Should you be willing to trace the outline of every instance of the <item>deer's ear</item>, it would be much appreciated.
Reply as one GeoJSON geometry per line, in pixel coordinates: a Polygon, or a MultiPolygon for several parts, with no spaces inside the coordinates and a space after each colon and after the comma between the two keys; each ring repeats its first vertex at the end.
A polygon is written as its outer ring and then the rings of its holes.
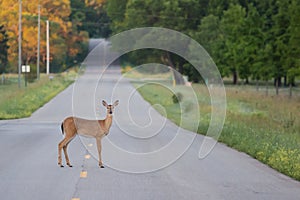
{"type": "Polygon", "coordinates": [[[104,100],[102,100],[102,102],[103,106],[107,107],[108,105],[106,101],[104,100]]]}
{"type": "Polygon", "coordinates": [[[119,100],[116,100],[113,104],[114,107],[118,105],[119,104],[119,100]]]}

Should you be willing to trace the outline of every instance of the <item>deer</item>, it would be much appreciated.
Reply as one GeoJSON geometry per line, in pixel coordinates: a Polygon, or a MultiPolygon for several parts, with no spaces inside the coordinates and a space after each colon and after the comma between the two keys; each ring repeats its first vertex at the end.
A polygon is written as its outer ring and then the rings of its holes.
{"type": "Polygon", "coordinates": [[[101,141],[103,137],[108,135],[113,119],[113,112],[115,107],[119,104],[119,100],[117,100],[112,104],[108,104],[104,99],[102,102],[103,106],[107,108],[106,118],[101,120],[92,120],[75,117],[72,116],[65,118],[61,124],[61,129],[63,136],[64,134],[64,138],[58,145],[58,164],[60,167],[64,167],[62,163],[61,153],[63,148],[65,157],[66,163],[69,167],[72,167],[67,152],[67,148],[70,142],[74,139],[77,134],[90,137],[94,137],[96,140],[99,159],[99,167],[104,168],[102,161],[101,152],[102,148],[101,141]]]}

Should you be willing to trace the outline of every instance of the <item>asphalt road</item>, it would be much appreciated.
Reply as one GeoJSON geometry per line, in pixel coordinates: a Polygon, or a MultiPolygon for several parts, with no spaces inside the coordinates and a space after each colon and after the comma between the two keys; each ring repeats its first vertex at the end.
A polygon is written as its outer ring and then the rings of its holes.
{"type": "Polygon", "coordinates": [[[119,66],[112,66],[105,70],[97,60],[97,55],[101,50],[89,56],[86,62],[87,67],[84,75],[79,78],[77,82],[61,93],[27,119],[0,121],[0,199],[7,200],[29,199],[62,200],[77,198],[82,200],[105,199],[150,199],[194,199],[217,200],[221,199],[236,200],[245,199],[300,200],[300,183],[283,175],[253,159],[245,154],[229,148],[222,144],[217,144],[211,153],[204,159],[198,159],[199,148],[203,140],[203,136],[179,129],[172,123],[162,117],[145,102],[126,79],[122,79],[119,66]],[[57,144],[63,137],[60,130],[60,123],[66,116],[73,115],[93,119],[102,119],[105,115],[105,110],[101,103],[102,98],[110,102],[119,99],[121,104],[115,109],[113,126],[109,135],[103,139],[103,160],[106,168],[100,169],[97,164],[97,158],[94,154],[96,149],[92,139],[77,137],[71,142],[68,151],[73,168],[60,168],[57,164],[57,144]],[[177,135],[176,143],[167,151],[157,151],[169,143],[177,135]],[[186,151],[185,146],[194,138],[190,147],[186,151]],[[179,155],[175,161],[171,159],[175,156],[179,155]],[[158,154],[148,155],[150,151],[158,154]]]}

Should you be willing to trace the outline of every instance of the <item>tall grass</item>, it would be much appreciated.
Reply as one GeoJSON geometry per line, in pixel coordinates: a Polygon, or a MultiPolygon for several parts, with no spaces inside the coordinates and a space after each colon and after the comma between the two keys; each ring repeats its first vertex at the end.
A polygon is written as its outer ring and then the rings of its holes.
{"type": "Polygon", "coordinates": [[[72,72],[53,75],[54,77],[51,81],[48,76],[44,75],[41,76],[40,80],[32,83],[28,83],[27,87],[22,86],[21,88],[18,88],[16,75],[8,75],[7,77],[6,84],[0,86],[0,119],[12,119],[28,117],[37,109],[42,106],[73,82],[75,74],[76,73],[72,71],[72,72]]]}
{"type": "MultiPolygon", "coordinates": [[[[226,87],[227,104],[227,112],[225,124],[221,135],[219,141],[224,143],[238,150],[245,152],[255,158],[277,170],[295,179],[300,180],[300,99],[295,97],[291,99],[283,96],[267,96],[263,93],[258,93],[251,87],[226,87]]],[[[180,107],[172,102],[172,92],[168,92],[165,88],[154,84],[146,84],[138,90],[144,98],[152,104],[161,104],[166,109],[167,117],[180,126],[180,116],[189,114],[190,109],[180,109],[180,107]]],[[[211,111],[210,97],[207,88],[203,85],[194,83],[193,88],[197,95],[199,105],[200,121],[198,129],[198,133],[205,134],[210,123],[211,111]]],[[[183,93],[183,105],[188,105],[189,99],[193,97],[187,91],[183,85],[173,90],[183,93]]],[[[193,121],[193,116],[189,115],[191,121],[193,121]]],[[[134,84],[138,87],[138,82],[134,84]]],[[[189,127],[183,127],[189,129],[189,127]]]]}
{"type": "Polygon", "coordinates": [[[300,180],[300,103],[299,98],[290,99],[285,96],[269,96],[244,88],[243,89],[232,87],[234,88],[227,88],[228,106],[226,121],[220,140],[221,141],[237,149],[247,153],[253,157],[265,163],[281,172],[298,180],[300,180]]]}

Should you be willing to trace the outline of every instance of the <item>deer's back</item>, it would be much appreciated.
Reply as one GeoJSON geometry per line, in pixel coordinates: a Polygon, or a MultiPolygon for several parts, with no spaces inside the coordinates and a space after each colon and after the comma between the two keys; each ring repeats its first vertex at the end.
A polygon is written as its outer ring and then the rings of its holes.
{"type": "Polygon", "coordinates": [[[76,126],[77,134],[94,137],[100,136],[104,134],[98,121],[99,120],[91,120],[82,118],[74,117],[70,117],[74,120],[73,121],[75,128],[76,126]]]}

